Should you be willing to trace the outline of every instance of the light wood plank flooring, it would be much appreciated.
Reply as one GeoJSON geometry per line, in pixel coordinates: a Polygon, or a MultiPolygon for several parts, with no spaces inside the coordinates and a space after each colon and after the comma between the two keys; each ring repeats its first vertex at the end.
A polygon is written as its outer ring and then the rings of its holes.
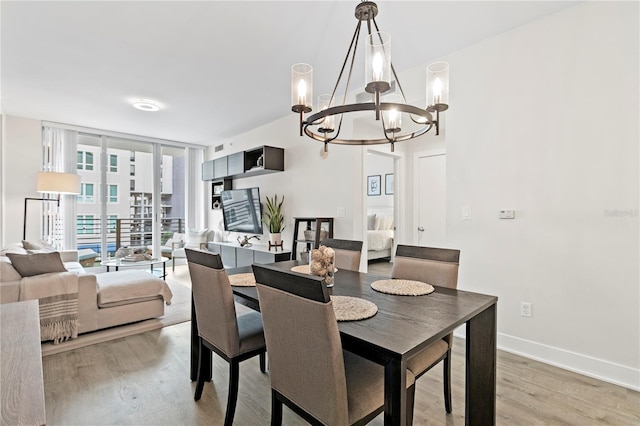
{"type": "MultiPolygon", "coordinates": [[[[205,385],[202,399],[196,403],[193,399],[195,384],[189,380],[189,322],[169,327],[46,357],[43,361],[47,425],[176,425],[223,424],[227,394],[228,364],[214,356],[214,381],[205,385]]],[[[497,401],[497,423],[501,425],[640,425],[640,394],[636,392],[498,350],[497,401]]],[[[414,425],[464,425],[464,341],[456,339],[452,359],[453,414],[445,415],[442,393],[442,366],[437,366],[417,381],[414,425]]],[[[234,425],[268,425],[270,417],[270,392],[268,374],[261,374],[257,358],[242,363],[237,412],[234,425]]],[[[285,408],[284,425],[305,425],[301,419],[285,408]]],[[[171,278],[184,282],[189,280],[186,266],[178,266],[171,278]]],[[[383,425],[382,417],[378,416],[371,425],[383,425]]]]}

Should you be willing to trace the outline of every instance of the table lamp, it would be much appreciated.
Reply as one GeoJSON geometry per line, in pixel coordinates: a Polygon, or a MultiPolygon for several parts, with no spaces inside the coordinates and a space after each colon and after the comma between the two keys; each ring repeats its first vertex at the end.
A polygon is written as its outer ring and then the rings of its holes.
{"type": "Polygon", "coordinates": [[[80,194],[80,176],[76,174],[56,172],[38,172],[37,177],[37,187],[36,191],[40,193],[57,193],[58,195],[57,199],[39,198],[25,198],[24,205],[23,238],[23,240],[26,239],[27,203],[29,200],[56,202],[58,207],[60,206],[60,194],[80,194]]]}

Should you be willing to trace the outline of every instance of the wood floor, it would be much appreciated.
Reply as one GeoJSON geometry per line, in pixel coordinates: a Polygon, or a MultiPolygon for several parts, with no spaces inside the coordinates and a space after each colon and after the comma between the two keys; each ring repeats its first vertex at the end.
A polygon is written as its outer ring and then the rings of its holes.
{"type": "MultiPolygon", "coordinates": [[[[43,362],[47,424],[52,425],[219,425],[223,423],[227,394],[228,364],[214,356],[214,381],[205,385],[202,399],[196,403],[193,399],[195,384],[189,380],[189,322],[157,330],[46,357],[43,362]]],[[[636,392],[498,350],[497,399],[497,425],[640,425],[640,394],[636,392]]],[[[454,344],[452,371],[453,414],[445,415],[442,393],[442,367],[438,366],[418,380],[416,390],[415,425],[464,425],[464,341],[457,339],[454,344]]],[[[268,374],[261,374],[257,358],[241,363],[238,404],[234,425],[268,425],[270,417],[270,392],[268,374]]],[[[305,425],[301,419],[285,408],[284,425],[305,425]]],[[[171,278],[183,281],[189,279],[185,266],[177,267],[171,278]]],[[[382,417],[378,416],[371,424],[382,425],[382,417]]]]}

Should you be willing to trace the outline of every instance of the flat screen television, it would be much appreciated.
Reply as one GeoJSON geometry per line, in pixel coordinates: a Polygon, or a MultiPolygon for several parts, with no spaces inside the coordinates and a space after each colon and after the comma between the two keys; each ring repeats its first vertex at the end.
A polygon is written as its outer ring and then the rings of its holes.
{"type": "Polygon", "coordinates": [[[253,188],[225,190],[221,192],[221,197],[224,227],[226,231],[250,233],[251,234],[263,234],[262,219],[262,213],[260,199],[259,188],[255,187],[253,188]]]}

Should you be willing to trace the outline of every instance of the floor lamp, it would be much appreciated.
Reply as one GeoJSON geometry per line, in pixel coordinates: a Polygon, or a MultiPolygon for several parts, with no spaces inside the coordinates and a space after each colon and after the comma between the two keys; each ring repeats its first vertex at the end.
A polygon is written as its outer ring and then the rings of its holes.
{"type": "Polygon", "coordinates": [[[41,198],[24,198],[24,205],[23,234],[23,240],[26,240],[27,218],[27,205],[28,201],[37,201],[56,202],[58,207],[60,206],[60,196],[63,194],[80,194],[80,176],[76,174],[56,172],[38,172],[37,177],[37,192],[42,193],[57,193],[58,195],[57,199],[41,198]]]}

